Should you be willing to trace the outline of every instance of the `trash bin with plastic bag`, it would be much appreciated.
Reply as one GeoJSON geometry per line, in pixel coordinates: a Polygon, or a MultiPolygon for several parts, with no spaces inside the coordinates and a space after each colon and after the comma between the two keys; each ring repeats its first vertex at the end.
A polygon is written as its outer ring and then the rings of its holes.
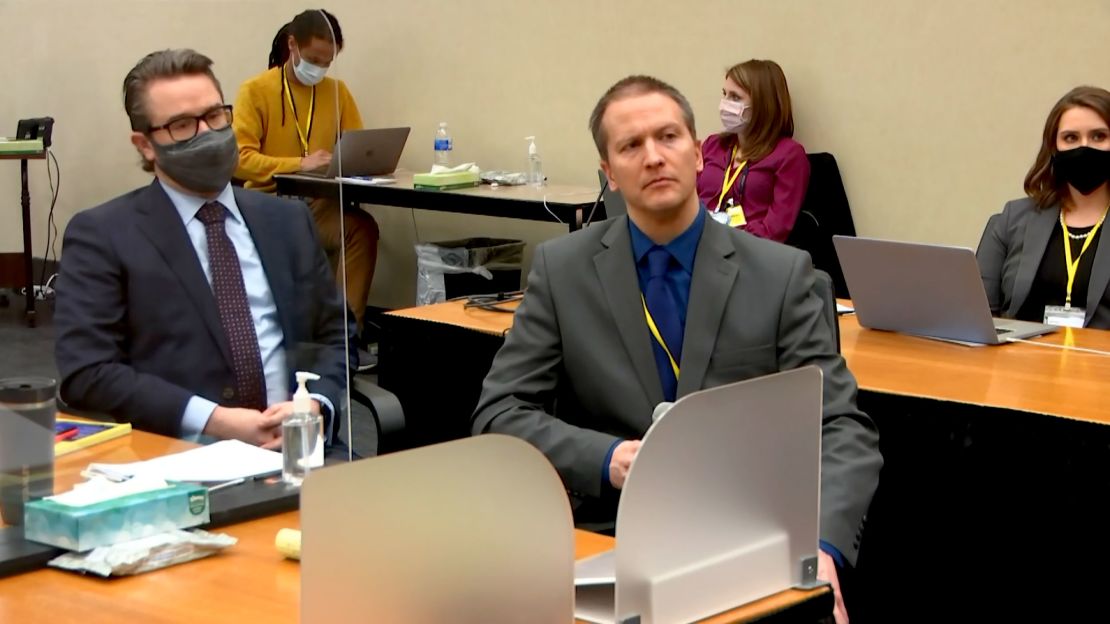
{"type": "Polygon", "coordinates": [[[417,305],[425,305],[469,295],[502,293],[520,290],[524,242],[511,239],[481,238],[469,238],[457,240],[419,244],[415,246],[417,258],[417,305]]]}

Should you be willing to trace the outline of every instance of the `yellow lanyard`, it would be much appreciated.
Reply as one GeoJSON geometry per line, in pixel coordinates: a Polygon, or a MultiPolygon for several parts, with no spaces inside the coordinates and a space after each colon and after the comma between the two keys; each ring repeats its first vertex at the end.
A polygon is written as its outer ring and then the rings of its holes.
{"type": "Polygon", "coordinates": [[[1067,283],[1066,290],[1065,309],[1071,309],[1071,297],[1074,282],[1083,253],[1087,250],[1103,222],[1110,207],[1109,205],[1099,220],[1092,228],[1086,237],[1083,245],[1078,256],[1073,262],[1072,257],[1072,252],[1069,232],[1066,224],[1063,209],[1060,213],[1060,222],[1064,236],[1064,248],[1067,273],[1067,283]]]}
{"type": "Polygon", "coordinates": [[[294,123],[302,149],[302,156],[309,156],[309,145],[308,140],[311,134],[314,116],[316,87],[314,85],[312,89],[306,130],[302,130],[293,100],[284,66],[282,69],[282,79],[287,100],[294,116],[294,123]]]}
{"type": "Polygon", "coordinates": [[[722,189],[717,203],[715,211],[720,211],[721,206],[725,197],[733,186],[746,164],[746,160],[740,163],[733,174],[732,169],[735,159],[737,150],[737,146],[733,146],[728,168],[726,169],[722,185],[722,189]]]}
{"type": "Polygon", "coordinates": [[[641,299],[646,320],[650,331],[655,339],[665,352],[673,370],[676,380],[678,379],[680,371],[679,365],[674,358],[661,335],[655,322],[646,304],[646,301],[641,293],[641,299]]]}

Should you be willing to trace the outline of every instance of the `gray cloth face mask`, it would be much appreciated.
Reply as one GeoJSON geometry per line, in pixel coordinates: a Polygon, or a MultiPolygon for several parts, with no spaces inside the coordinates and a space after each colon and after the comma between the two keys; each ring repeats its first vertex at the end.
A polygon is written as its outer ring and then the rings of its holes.
{"type": "Polygon", "coordinates": [[[219,130],[207,130],[187,140],[167,145],[151,144],[156,156],[156,163],[163,172],[184,188],[199,193],[214,193],[223,189],[230,181],[238,164],[239,154],[235,134],[230,126],[219,130]]]}

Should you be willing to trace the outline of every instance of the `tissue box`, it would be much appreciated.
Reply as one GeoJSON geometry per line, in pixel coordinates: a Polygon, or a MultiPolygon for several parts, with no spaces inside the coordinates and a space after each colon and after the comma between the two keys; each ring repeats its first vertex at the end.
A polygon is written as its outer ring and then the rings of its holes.
{"type": "Polygon", "coordinates": [[[480,177],[478,173],[470,171],[442,173],[418,173],[413,175],[413,185],[416,190],[449,190],[478,187],[480,183],[480,177]]]}
{"type": "Polygon", "coordinates": [[[166,488],[132,494],[84,506],[71,506],[44,499],[26,503],[24,533],[26,539],[74,551],[86,551],[96,547],[129,541],[173,530],[206,524],[210,521],[208,491],[206,487],[190,484],[175,483],[166,488]]]}

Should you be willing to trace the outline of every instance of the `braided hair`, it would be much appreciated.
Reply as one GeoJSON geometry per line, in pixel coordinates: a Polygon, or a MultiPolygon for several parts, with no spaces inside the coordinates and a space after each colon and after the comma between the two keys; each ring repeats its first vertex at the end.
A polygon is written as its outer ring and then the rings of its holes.
{"type": "Polygon", "coordinates": [[[288,36],[290,33],[291,22],[283,25],[277,32],[273,40],[271,50],[268,61],[268,69],[270,69],[281,66],[288,60],[290,53],[287,43],[288,36]]]}
{"type": "MultiPolygon", "coordinates": [[[[291,34],[298,45],[309,45],[314,37],[335,43],[337,52],[343,48],[343,35],[337,17],[323,9],[309,9],[300,13],[278,30],[273,40],[268,61],[268,69],[281,67],[289,60],[290,52],[287,40],[291,34]]],[[[285,84],[282,80],[281,93],[281,104],[282,126],[285,126],[285,84]]]]}

